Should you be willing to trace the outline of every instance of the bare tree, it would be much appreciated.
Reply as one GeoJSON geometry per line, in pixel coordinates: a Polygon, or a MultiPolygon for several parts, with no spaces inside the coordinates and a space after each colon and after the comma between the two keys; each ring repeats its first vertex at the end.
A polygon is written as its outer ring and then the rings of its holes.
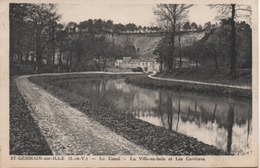
{"type": "Polygon", "coordinates": [[[219,15],[216,17],[220,19],[227,18],[227,16],[230,20],[230,24],[231,28],[230,33],[230,73],[231,75],[235,75],[236,73],[237,60],[236,43],[236,27],[235,20],[239,18],[237,17],[244,17],[248,19],[250,21],[251,19],[251,15],[252,11],[250,6],[246,5],[228,4],[216,4],[212,5],[208,5],[212,8],[218,9],[217,10],[219,14],[219,15]]]}
{"type": "Polygon", "coordinates": [[[175,42],[176,30],[178,23],[182,20],[187,16],[187,9],[194,5],[188,4],[158,4],[157,7],[158,8],[154,10],[154,14],[158,16],[157,21],[158,19],[159,26],[160,24],[162,30],[163,30],[169,34],[170,34],[170,42],[171,54],[168,55],[167,67],[170,72],[173,68],[174,49],[175,42]]]}

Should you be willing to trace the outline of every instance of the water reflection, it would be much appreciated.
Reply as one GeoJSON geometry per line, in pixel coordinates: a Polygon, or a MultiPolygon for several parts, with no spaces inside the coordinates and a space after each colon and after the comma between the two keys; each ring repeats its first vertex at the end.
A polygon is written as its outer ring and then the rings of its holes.
{"type": "Polygon", "coordinates": [[[146,89],[126,84],[123,79],[104,79],[99,80],[89,79],[81,79],[57,82],[56,85],[82,96],[90,97],[94,100],[98,101],[102,105],[114,103],[117,110],[127,113],[131,113],[137,118],[146,121],[155,125],[164,127],[167,129],[174,130],[195,138],[208,144],[216,146],[226,151],[231,154],[251,154],[251,139],[252,129],[251,125],[252,115],[252,108],[250,103],[246,102],[237,102],[233,100],[213,97],[199,96],[185,93],[185,94],[178,93],[167,90],[156,90],[146,89]]]}

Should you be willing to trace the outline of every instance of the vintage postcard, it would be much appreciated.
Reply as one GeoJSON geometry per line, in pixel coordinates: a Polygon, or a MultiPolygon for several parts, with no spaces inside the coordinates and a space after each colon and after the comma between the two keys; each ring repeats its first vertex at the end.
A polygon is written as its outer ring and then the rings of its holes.
{"type": "Polygon", "coordinates": [[[1,107],[0,140],[0,168],[83,167],[258,167],[258,47],[258,0],[243,0],[215,0],[211,1],[201,0],[136,0],[132,1],[124,0],[36,0],[0,0],[0,41],[1,45],[0,78],[1,107]]]}

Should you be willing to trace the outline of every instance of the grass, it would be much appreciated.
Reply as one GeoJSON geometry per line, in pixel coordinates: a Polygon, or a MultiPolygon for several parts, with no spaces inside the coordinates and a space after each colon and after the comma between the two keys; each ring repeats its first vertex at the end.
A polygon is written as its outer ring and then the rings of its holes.
{"type": "Polygon", "coordinates": [[[157,77],[170,78],[179,79],[190,80],[206,82],[213,83],[218,83],[232,85],[241,85],[250,86],[252,82],[252,73],[251,69],[238,69],[236,75],[230,75],[228,69],[224,69],[222,68],[217,70],[217,69],[208,68],[204,68],[198,67],[200,68],[188,68],[176,69],[171,72],[163,72],[156,75],[157,77]]]}
{"type": "MultiPolygon", "coordinates": [[[[30,79],[32,82],[37,84],[55,96],[59,98],[73,107],[76,108],[84,113],[89,117],[94,120],[99,122],[103,125],[109,128],[113,131],[122,136],[128,140],[145,148],[159,155],[221,155],[225,154],[225,152],[211,145],[206,144],[197,140],[197,139],[181,134],[175,131],[168,130],[164,128],[156,126],[144,121],[134,118],[132,115],[123,113],[123,112],[116,110],[112,103],[99,103],[99,101],[94,101],[90,94],[85,96],[87,97],[82,97],[71,92],[71,91],[62,89],[52,84],[53,80],[57,80],[72,77],[73,76],[68,75],[69,76],[64,75],[60,76],[51,76],[31,77],[30,79]]],[[[82,76],[74,75],[73,78],[82,76]]],[[[100,100],[101,102],[110,100],[100,100]]],[[[93,78],[94,76],[90,76],[93,78]]]]}
{"type": "Polygon", "coordinates": [[[141,75],[137,76],[131,76],[126,79],[126,82],[131,84],[140,86],[141,87],[159,88],[162,89],[170,89],[179,92],[188,92],[212,96],[218,96],[229,97],[239,99],[251,99],[252,97],[252,91],[250,90],[245,90],[233,88],[226,88],[218,86],[213,86],[196,84],[186,83],[167,81],[163,81],[149,78],[148,76],[144,75],[141,75]]]}
{"type": "Polygon", "coordinates": [[[9,121],[10,125],[10,155],[52,155],[52,152],[49,147],[44,137],[41,135],[40,130],[37,124],[31,115],[31,111],[28,109],[27,105],[22,96],[19,92],[15,82],[15,77],[11,77],[10,84],[10,111],[9,115],[10,119],[9,121]]]}

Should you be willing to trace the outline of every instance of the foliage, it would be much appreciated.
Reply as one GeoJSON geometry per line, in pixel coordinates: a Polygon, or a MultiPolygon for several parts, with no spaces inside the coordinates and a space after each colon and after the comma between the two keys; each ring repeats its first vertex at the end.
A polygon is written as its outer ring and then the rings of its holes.
{"type": "Polygon", "coordinates": [[[36,58],[37,66],[40,66],[42,63],[42,56],[44,51],[49,43],[51,43],[54,39],[54,27],[56,23],[60,17],[56,12],[56,6],[53,4],[10,4],[10,62],[14,62],[16,58],[20,63],[25,60],[28,61],[30,53],[34,53],[36,58]],[[26,57],[24,60],[24,55],[26,57]]]}
{"type": "Polygon", "coordinates": [[[169,43],[165,42],[167,41],[167,36],[162,36],[161,40],[158,43],[156,47],[153,52],[154,55],[156,55],[156,60],[160,65],[160,71],[162,71],[163,65],[164,64],[167,62],[168,56],[169,54],[170,56],[170,48],[169,43]]]}
{"type": "Polygon", "coordinates": [[[183,26],[183,29],[186,30],[190,30],[191,28],[190,22],[186,22],[183,26]]]}
{"type": "Polygon", "coordinates": [[[236,75],[237,61],[237,53],[236,38],[237,40],[236,27],[235,20],[239,17],[245,17],[251,21],[251,15],[252,9],[251,11],[251,6],[235,4],[217,4],[213,5],[209,5],[213,8],[216,8],[218,11],[219,15],[218,17],[223,19],[224,18],[228,17],[229,19],[231,29],[230,30],[230,37],[229,35],[230,41],[230,56],[229,54],[230,60],[230,74],[235,75],[236,75]],[[239,13],[241,10],[244,14],[239,13]]]}
{"type": "Polygon", "coordinates": [[[198,25],[194,22],[191,23],[191,27],[193,30],[197,30],[198,29],[198,25]]]}
{"type": "MultiPolygon", "coordinates": [[[[230,28],[231,30],[230,24],[228,20],[222,20],[217,28],[213,29],[207,33],[205,35],[202,39],[198,41],[194,41],[191,46],[183,48],[183,55],[200,64],[205,67],[215,67],[216,69],[221,68],[230,68],[230,28]]],[[[252,31],[250,25],[243,21],[241,22],[237,22],[236,24],[237,30],[236,28],[237,39],[236,37],[237,67],[240,68],[251,68],[252,64],[252,31]]]]}

